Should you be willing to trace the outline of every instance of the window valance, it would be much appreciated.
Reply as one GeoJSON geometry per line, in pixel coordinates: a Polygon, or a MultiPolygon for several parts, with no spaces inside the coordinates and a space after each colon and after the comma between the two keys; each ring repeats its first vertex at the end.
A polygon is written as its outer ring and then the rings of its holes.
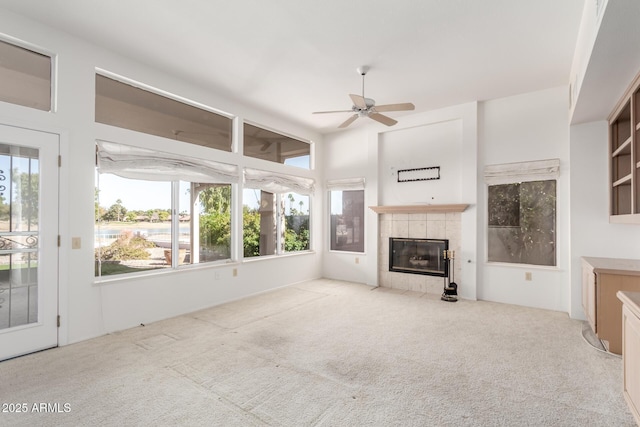
{"type": "Polygon", "coordinates": [[[245,187],[255,188],[272,193],[283,193],[292,192],[304,195],[311,195],[314,191],[314,179],[296,176],[248,168],[244,168],[244,179],[245,187]]]}
{"type": "Polygon", "coordinates": [[[326,182],[326,186],[327,190],[332,191],[364,190],[365,184],[365,178],[349,178],[347,179],[339,179],[329,180],[326,182]]]}
{"type": "Polygon", "coordinates": [[[97,165],[100,173],[110,173],[124,178],[153,181],[181,181],[205,183],[236,183],[240,180],[238,166],[213,161],[142,148],[116,143],[98,140],[97,165]]]}
{"type": "Polygon", "coordinates": [[[559,175],[560,159],[550,159],[546,160],[514,163],[485,166],[484,173],[485,181],[487,185],[497,185],[521,182],[538,181],[557,179],[559,175]]]}

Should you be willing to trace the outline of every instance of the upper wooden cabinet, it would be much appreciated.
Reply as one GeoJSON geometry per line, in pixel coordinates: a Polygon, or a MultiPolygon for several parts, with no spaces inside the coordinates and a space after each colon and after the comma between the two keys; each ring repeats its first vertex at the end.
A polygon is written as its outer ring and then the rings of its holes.
{"type": "Polygon", "coordinates": [[[640,223],[640,75],[638,75],[616,107],[609,119],[610,130],[609,134],[610,174],[610,221],[620,223],[640,223]]]}

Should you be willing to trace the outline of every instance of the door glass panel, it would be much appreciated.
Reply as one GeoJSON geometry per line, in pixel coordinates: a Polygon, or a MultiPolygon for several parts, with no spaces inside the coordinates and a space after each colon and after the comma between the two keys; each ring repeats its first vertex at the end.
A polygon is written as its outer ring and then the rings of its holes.
{"type": "Polygon", "coordinates": [[[0,144],[0,330],[36,322],[38,321],[38,282],[37,277],[39,232],[38,228],[39,210],[39,170],[38,149],[0,144]]]}

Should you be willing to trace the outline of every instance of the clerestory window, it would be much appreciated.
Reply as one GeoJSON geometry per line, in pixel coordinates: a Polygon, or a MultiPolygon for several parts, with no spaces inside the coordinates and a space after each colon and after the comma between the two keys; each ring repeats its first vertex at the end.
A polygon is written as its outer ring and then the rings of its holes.
{"type": "Polygon", "coordinates": [[[95,109],[95,118],[96,122],[175,140],[228,152],[232,151],[232,118],[189,103],[158,94],[130,83],[126,83],[100,74],[96,74],[95,109]]]}
{"type": "Polygon", "coordinates": [[[44,54],[0,40],[0,101],[28,107],[46,111],[52,111],[52,58],[44,54]]]}

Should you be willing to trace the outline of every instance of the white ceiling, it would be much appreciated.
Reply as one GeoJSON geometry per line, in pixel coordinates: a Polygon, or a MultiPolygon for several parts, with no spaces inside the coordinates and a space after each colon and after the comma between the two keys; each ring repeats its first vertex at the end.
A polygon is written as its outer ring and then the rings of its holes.
{"type": "MultiPolygon", "coordinates": [[[[568,84],[572,59],[585,0],[232,0],[138,0],[134,1],[74,0],[0,0],[0,7],[31,18],[175,75],[256,108],[268,111],[321,132],[333,131],[349,114],[311,115],[313,111],[350,109],[349,93],[361,94],[361,79],[355,68],[369,64],[365,93],[379,104],[413,102],[418,112],[479,100],[491,99],[568,84]]],[[[399,120],[410,111],[387,114],[399,120]]],[[[362,119],[351,126],[362,126],[362,119]]]]}

